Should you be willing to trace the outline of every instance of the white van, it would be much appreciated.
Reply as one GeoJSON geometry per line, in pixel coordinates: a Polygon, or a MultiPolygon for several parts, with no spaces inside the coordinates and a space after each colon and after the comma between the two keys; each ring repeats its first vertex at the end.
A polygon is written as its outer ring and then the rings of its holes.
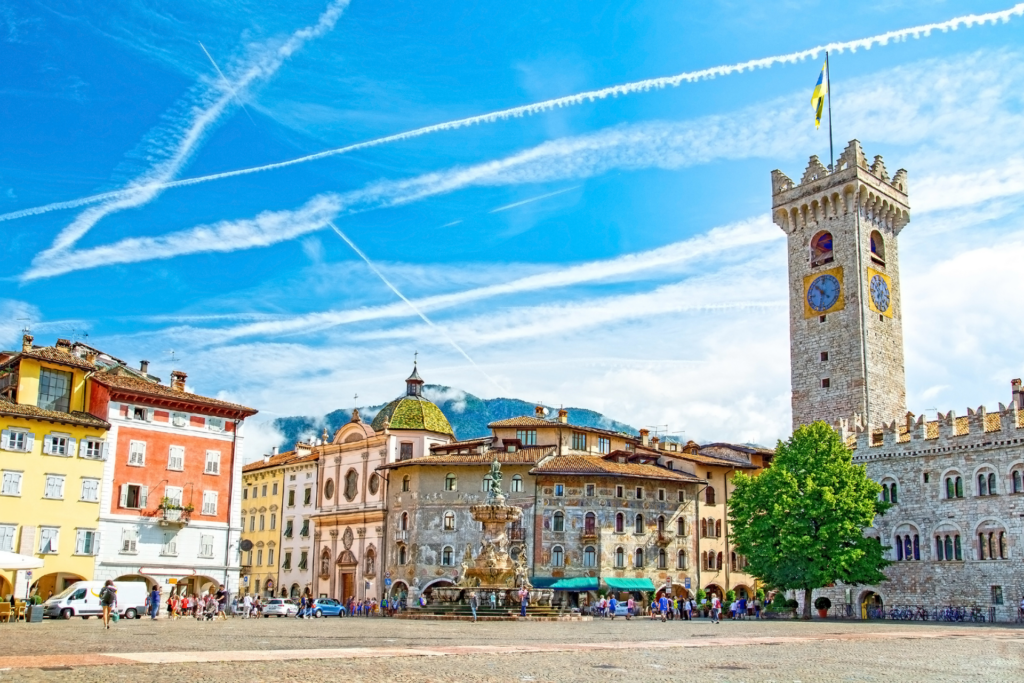
{"type": "MultiPolygon", "coordinates": [[[[86,619],[92,616],[101,616],[103,611],[100,602],[100,592],[104,585],[105,581],[78,581],[43,603],[44,615],[49,618],[59,618],[69,619],[75,615],[86,619]]],[[[117,609],[120,615],[127,619],[140,618],[145,612],[145,605],[148,594],[147,583],[139,581],[116,581],[114,584],[117,590],[117,609]]]]}

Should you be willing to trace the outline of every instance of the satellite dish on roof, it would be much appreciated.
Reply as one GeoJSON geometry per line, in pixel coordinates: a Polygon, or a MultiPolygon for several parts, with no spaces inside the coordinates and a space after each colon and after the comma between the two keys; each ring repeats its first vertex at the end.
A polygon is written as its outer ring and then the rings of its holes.
{"type": "Polygon", "coordinates": [[[244,552],[250,551],[253,547],[253,542],[248,539],[243,539],[240,544],[240,549],[244,552]]]}

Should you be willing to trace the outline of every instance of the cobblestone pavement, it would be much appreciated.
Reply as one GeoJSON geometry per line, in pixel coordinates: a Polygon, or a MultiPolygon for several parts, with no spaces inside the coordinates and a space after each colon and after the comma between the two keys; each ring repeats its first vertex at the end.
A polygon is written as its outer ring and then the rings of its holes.
{"type": "Polygon", "coordinates": [[[613,680],[790,681],[1018,681],[1024,678],[1024,628],[896,622],[725,622],[716,626],[705,621],[660,623],[647,620],[537,623],[515,622],[478,623],[380,619],[270,620],[191,621],[123,621],[105,632],[97,620],[48,621],[41,624],[0,624],[0,681],[246,681],[468,681],[596,681],[613,680]]]}

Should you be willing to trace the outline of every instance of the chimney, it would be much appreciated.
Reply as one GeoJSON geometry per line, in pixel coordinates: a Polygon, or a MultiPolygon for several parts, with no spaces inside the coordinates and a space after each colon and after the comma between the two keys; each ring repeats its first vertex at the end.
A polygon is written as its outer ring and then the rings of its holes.
{"type": "Polygon", "coordinates": [[[649,437],[650,431],[647,429],[640,429],[639,432],[640,436],[641,444],[645,447],[649,446],[649,437]]]}
{"type": "Polygon", "coordinates": [[[22,351],[25,352],[31,351],[33,344],[34,337],[29,334],[24,334],[23,337],[22,351]]]}
{"type": "Polygon", "coordinates": [[[141,361],[140,362],[140,372],[144,374],[148,374],[149,361],[147,360],[143,360],[141,361]]]}
{"type": "Polygon", "coordinates": [[[265,455],[264,454],[263,459],[264,464],[268,463],[270,458],[270,456],[269,455],[265,455]]]}
{"type": "Polygon", "coordinates": [[[545,414],[545,408],[539,405],[535,407],[535,416],[538,418],[544,418],[545,414]]]}
{"type": "Polygon", "coordinates": [[[271,456],[275,456],[279,454],[279,448],[275,445],[272,449],[271,456]]]}
{"type": "Polygon", "coordinates": [[[1024,408],[1024,391],[1022,391],[1022,384],[1021,379],[1015,379],[1011,381],[1012,396],[1012,400],[1017,406],[1017,410],[1024,408]]]}
{"type": "Polygon", "coordinates": [[[171,387],[172,391],[185,392],[185,385],[187,374],[181,371],[175,370],[171,372],[171,387]]]}
{"type": "Polygon", "coordinates": [[[94,364],[98,356],[97,351],[90,349],[86,351],[85,358],[88,362],[94,364]]]}
{"type": "Polygon", "coordinates": [[[70,353],[71,347],[71,342],[66,339],[59,338],[56,343],[56,348],[66,352],[70,353]]]}
{"type": "Polygon", "coordinates": [[[656,450],[660,450],[661,446],[659,437],[655,436],[651,438],[651,446],[656,450]]]}
{"type": "Polygon", "coordinates": [[[567,424],[568,420],[568,412],[564,409],[560,409],[558,412],[558,421],[563,424],[567,424]]]}

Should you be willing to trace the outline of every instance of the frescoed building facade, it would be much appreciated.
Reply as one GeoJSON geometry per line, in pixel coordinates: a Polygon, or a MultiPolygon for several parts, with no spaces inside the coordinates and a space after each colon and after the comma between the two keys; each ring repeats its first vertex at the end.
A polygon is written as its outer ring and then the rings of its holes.
{"type": "Polygon", "coordinates": [[[294,451],[295,457],[283,465],[283,479],[282,516],[280,546],[280,564],[278,574],[278,594],[298,598],[308,591],[312,594],[315,559],[314,539],[319,467],[319,454],[313,452],[310,444],[296,443],[294,451]]]}

